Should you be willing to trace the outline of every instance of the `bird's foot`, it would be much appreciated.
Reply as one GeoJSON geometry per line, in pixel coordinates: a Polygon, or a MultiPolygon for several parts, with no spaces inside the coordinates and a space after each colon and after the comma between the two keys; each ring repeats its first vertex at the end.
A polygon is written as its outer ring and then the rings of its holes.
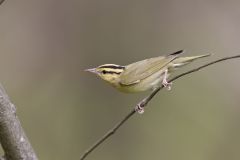
{"type": "Polygon", "coordinates": [[[169,81],[168,83],[166,79],[163,79],[162,84],[167,90],[171,90],[171,88],[172,82],[169,83],[169,81]]]}
{"type": "Polygon", "coordinates": [[[143,114],[144,112],[144,108],[141,102],[137,104],[135,108],[135,111],[139,113],[139,114],[143,114]]]}

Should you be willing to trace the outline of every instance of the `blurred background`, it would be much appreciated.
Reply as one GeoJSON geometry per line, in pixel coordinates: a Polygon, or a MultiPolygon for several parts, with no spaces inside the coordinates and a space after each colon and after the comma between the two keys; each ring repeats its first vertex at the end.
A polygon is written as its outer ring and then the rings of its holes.
{"type": "MultiPolygon", "coordinates": [[[[184,0],[73,0],[66,1],[60,0],[7,0],[0,7],[0,81],[5,88],[11,99],[17,108],[17,113],[26,132],[39,158],[45,160],[54,160],[79,159],[83,152],[131,110],[134,105],[149,93],[137,94],[124,94],[117,91],[90,73],[86,73],[82,70],[106,63],[126,64],[147,58],[167,54],[182,49],[186,50],[185,56],[212,53],[212,57],[199,60],[176,72],[176,74],[216,59],[227,56],[240,54],[240,12],[239,8],[240,2],[236,0],[204,0],[200,1],[184,0]]],[[[240,160],[240,154],[240,124],[240,83],[240,59],[235,59],[214,65],[175,81],[171,91],[162,90],[148,105],[143,115],[135,115],[114,135],[87,157],[88,160],[120,160],[124,159],[139,160],[151,159],[156,160],[162,159],[167,160],[240,160]]]]}

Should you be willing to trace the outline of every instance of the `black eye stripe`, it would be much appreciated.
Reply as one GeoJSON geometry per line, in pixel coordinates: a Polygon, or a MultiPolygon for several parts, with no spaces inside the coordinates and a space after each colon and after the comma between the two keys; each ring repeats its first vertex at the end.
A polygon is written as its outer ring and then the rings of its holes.
{"type": "Polygon", "coordinates": [[[104,70],[101,72],[104,74],[121,74],[121,72],[108,71],[104,70]]]}
{"type": "Polygon", "coordinates": [[[125,69],[125,67],[123,66],[118,66],[111,65],[107,66],[102,66],[98,68],[105,68],[118,69],[125,69]]]}

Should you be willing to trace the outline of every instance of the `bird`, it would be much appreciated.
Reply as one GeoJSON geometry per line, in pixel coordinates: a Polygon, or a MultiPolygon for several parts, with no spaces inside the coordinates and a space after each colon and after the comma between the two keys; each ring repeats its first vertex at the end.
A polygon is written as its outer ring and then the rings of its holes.
{"type": "Polygon", "coordinates": [[[157,89],[162,85],[168,89],[166,90],[171,90],[172,83],[168,83],[167,79],[170,75],[172,73],[177,69],[188,64],[193,61],[200,58],[206,57],[212,54],[207,54],[195,56],[183,57],[179,56],[184,53],[184,50],[180,50],[173,53],[167,55],[150,58],[139,61],[126,65],[108,64],[104,64],[94,68],[87,69],[84,71],[90,72],[95,74],[102,79],[107,82],[112,86],[122,92],[129,93],[134,93],[157,89]]]}

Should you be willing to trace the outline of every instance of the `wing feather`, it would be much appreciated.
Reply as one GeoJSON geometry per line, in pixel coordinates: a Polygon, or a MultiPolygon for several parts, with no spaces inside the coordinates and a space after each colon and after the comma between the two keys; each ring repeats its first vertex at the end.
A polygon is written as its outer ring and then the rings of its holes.
{"type": "Polygon", "coordinates": [[[157,72],[158,71],[163,68],[172,61],[179,56],[179,54],[183,53],[183,50],[181,50],[166,56],[161,56],[144,60],[136,62],[126,66],[125,70],[120,76],[120,84],[125,85],[132,85],[138,83],[142,80],[157,72]]]}

